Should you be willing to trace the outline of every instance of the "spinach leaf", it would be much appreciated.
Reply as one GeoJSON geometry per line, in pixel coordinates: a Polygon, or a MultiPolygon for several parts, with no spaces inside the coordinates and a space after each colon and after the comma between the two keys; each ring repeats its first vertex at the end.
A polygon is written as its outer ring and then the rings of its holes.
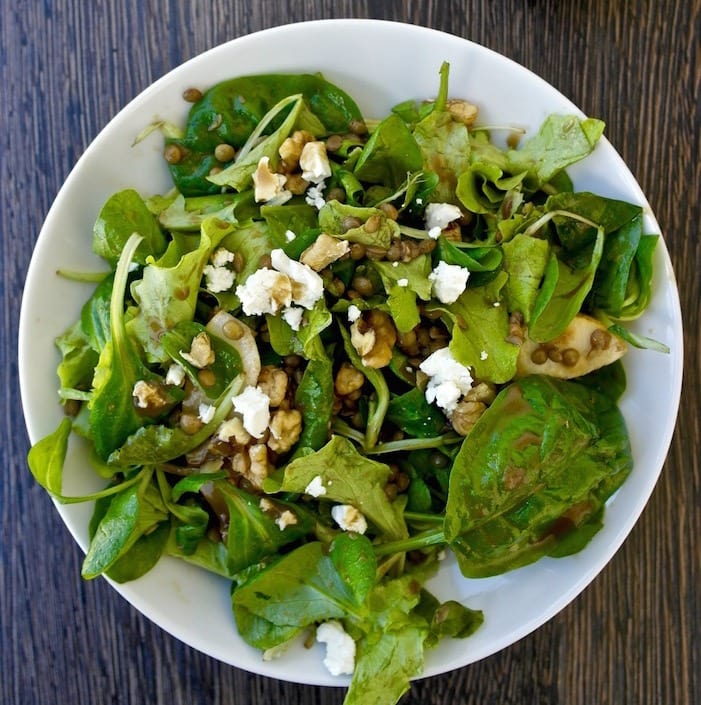
{"type": "Polygon", "coordinates": [[[546,269],[545,281],[535,303],[528,337],[538,342],[546,342],[560,335],[578,312],[589,293],[602,255],[604,242],[604,231],[600,227],[594,244],[585,249],[586,264],[574,268],[556,256],[556,252],[551,253],[551,262],[546,269]],[[548,280],[554,273],[556,277],[555,285],[548,285],[548,280]]]}
{"type": "Polygon", "coordinates": [[[65,416],[54,431],[40,440],[31,447],[28,454],[28,464],[31,472],[37,482],[52,495],[60,495],[62,491],[62,484],[63,468],[71,430],[71,419],[65,416]]]}
{"type": "Polygon", "coordinates": [[[160,342],[164,350],[171,359],[183,367],[191,381],[196,386],[210,399],[217,399],[231,383],[233,379],[243,371],[241,358],[237,350],[226,341],[211,333],[202,325],[194,321],[181,321],[163,335],[160,342]],[[215,355],[214,362],[206,367],[215,377],[205,385],[201,380],[200,369],[194,366],[182,356],[182,352],[187,353],[191,348],[193,339],[202,333],[206,334],[210,341],[210,345],[215,355]]]}
{"type": "Polygon", "coordinates": [[[436,263],[441,260],[449,264],[465,267],[470,273],[469,285],[473,287],[486,285],[496,277],[501,267],[504,256],[501,246],[482,246],[471,243],[455,243],[440,235],[438,239],[438,245],[435,250],[434,260],[436,263]]]}
{"type": "Polygon", "coordinates": [[[82,566],[81,574],[86,579],[91,579],[109,570],[136,542],[140,537],[151,532],[161,522],[167,519],[168,515],[157,488],[151,483],[152,471],[146,471],[138,484],[133,485],[114,496],[111,500],[104,515],[97,524],[82,566]]]}
{"type": "Polygon", "coordinates": [[[416,302],[416,293],[411,289],[405,286],[395,285],[388,292],[387,304],[390,314],[399,333],[408,333],[414,329],[421,322],[419,309],[416,302]]]}
{"type": "Polygon", "coordinates": [[[128,240],[134,233],[138,233],[142,239],[133,257],[133,261],[143,264],[148,256],[159,256],[166,249],[166,239],[157,222],[139,194],[133,188],[114,193],[103,206],[94,225],[93,240],[93,252],[115,266],[128,240]]]}
{"type": "Polygon", "coordinates": [[[380,184],[394,190],[405,181],[408,173],[422,169],[422,155],[414,136],[402,120],[397,115],[391,115],[381,121],[368,140],[355,165],[354,174],[360,180],[367,183],[380,184]]]}
{"type": "Polygon", "coordinates": [[[389,404],[386,418],[410,436],[418,438],[428,438],[438,436],[446,425],[445,417],[435,404],[428,404],[425,395],[419,388],[414,388],[409,391],[392,399],[389,404]]]}
{"type": "Polygon", "coordinates": [[[301,380],[295,392],[295,406],[302,413],[303,423],[303,428],[297,445],[298,449],[310,448],[317,451],[328,441],[332,419],[334,394],[333,363],[329,357],[320,355],[309,361],[305,369],[301,380]]]}
{"type": "MultiPolygon", "coordinates": [[[[273,241],[279,243],[292,244],[287,242],[286,233],[291,232],[296,236],[317,227],[318,221],[316,208],[305,203],[288,203],[283,205],[263,205],[260,210],[261,215],[267,224],[269,234],[273,241]]],[[[290,257],[294,256],[289,252],[285,251],[290,257]]]]}
{"type": "Polygon", "coordinates": [[[81,311],[80,322],[81,328],[88,340],[92,349],[99,353],[111,338],[110,329],[110,304],[114,281],[114,273],[104,278],[97,286],[91,297],[84,305],[81,311]]]}
{"type": "Polygon", "coordinates": [[[510,312],[520,312],[523,316],[525,323],[529,323],[541,283],[549,260],[550,246],[547,240],[528,236],[520,232],[510,241],[503,244],[502,249],[504,257],[504,269],[509,275],[504,290],[507,307],[510,312]]]}
{"type": "Polygon", "coordinates": [[[622,416],[611,399],[583,385],[533,375],[515,382],[500,393],[466,438],[453,464],[444,527],[444,536],[456,553],[461,570],[467,577],[484,577],[527,564],[554,550],[562,538],[592,520],[610,495],[623,481],[632,468],[632,456],[622,416]]]}
{"type": "Polygon", "coordinates": [[[626,320],[631,320],[639,317],[646,309],[649,304],[652,294],[653,260],[654,252],[659,239],[659,235],[643,235],[640,240],[631,269],[626,299],[620,313],[619,318],[626,320]]]}
{"type": "Polygon", "coordinates": [[[399,506],[389,501],[384,491],[390,472],[387,465],[369,459],[359,453],[350,441],[340,436],[333,436],[331,440],[318,451],[293,460],[286,466],[279,491],[303,493],[314,477],[320,476],[326,492],[322,499],[355,506],[387,539],[400,539],[408,534],[399,506]]]}
{"type": "Polygon", "coordinates": [[[263,502],[259,496],[250,494],[238,488],[226,480],[213,481],[213,491],[224,503],[227,509],[225,542],[227,547],[227,568],[232,573],[236,573],[271,556],[276,555],[281,548],[310,534],[314,527],[314,518],[301,507],[291,503],[276,499],[267,499],[263,502]],[[275,521],[286,510],[294,515],[296,522],[282,528],[275,521]]]}

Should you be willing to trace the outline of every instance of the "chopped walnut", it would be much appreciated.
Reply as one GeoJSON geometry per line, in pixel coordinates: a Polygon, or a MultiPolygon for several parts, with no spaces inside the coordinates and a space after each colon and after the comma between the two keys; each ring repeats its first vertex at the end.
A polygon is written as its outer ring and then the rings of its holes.
{"type": "Polygon", "coordinates": [[[268,447],[273,451],[279,453],[287,452],[299,439],[302,429],[302,414],[296,409],[289,410],[278,410],[273,413],[270,425],[270,436],[267,442],[268,447]]]}
{"type": "Polygon", "coordinates": [[[284,187],[287,177],[282,174],[277,174],[270,169],[269,161],[269,157],[261,157],[256,169],[252,175],[254,186],[254,197],[256,202],[269,202],[276,198],[276,202],[283,202],[291,196],[291,192],[285,191],[284,187]]]}
{"type": "Polygon", "coordinates": [[[451,99],[447,101],[447,109],[456,120],[463,123],[469,128],[473,126],[478,114],[478,107],[465,100],[457,99],[451,99]]]}
{"type": "Polygon", "coordinates": [[[392,357],[392,351],[397,339],[397,331],[389,315],[379,310],[371,310],[355,321],[351,327],[351,342],[358,353],[361,357],[363,365],[377,369],[388,365],[392,357]]]}
{"type": "Polygon", "coordinates": [[[365,381],[365,377],[361,372],[348,362],[343,362],[337,374],[334,385],[334,389],[339,396],[344,396],[352,394],[361,389],[365,381]]]}
{"type": "Polygon", "coordinates": [[[483,414],[487,407],[485,403],[477,401],[470,401],[464,400],[459,402],[453,411],[450,416],[450,421],[453,428],[457,433],[463,436],[467,436],[481,415],[483,414]]]}
{"type": "Polygon", "coordinates": [[[314,137],[308,132],[304,130],[299,130],[294,132],[291,136],[285,139],[278,150],[279,155],[283,161],[287,172],[291,172],[296,170],[299,165],[300,156],[306,143],[314,141],[314,137]]]}
{"type": "Polygon", "coordinates": [[[349,251],[349,242],[345,240],[340,240],[325,233],[321,233],[312,245],[307,248],[302,254],[299,261],[318,272],[333,262],[339,259],[349,251]]]}
{"type": "Polygon", "coordinates": [[[252,439],[251,435],[245,430],[242,420],[239,416],[235,416],[222,423],[217,432],[218,439],[227,442],[233,442],[238,445],[244,446],[248,444],[252,439]]]}
{"type": "Polygon", "coordinates": [[[249,471],[243,474],[255,487],[262,489],[262,482],[267,478],[270,468],[268,460],[267,448],[265,444],[255,444],[249,448],[248,452],[250,463],[249,471]]]}
{"type": "Polygon", "coordinates": [[[212,364],[215,360],[215,353],[211,346],[211,341],[207,333],[201,332],[193,338],[189,352],[183,351],[179,351],[182,358],[198,369],[202,369],[212,364]]]}
{"type": "Polygon", "coordinates": [[[487,405],[491,404],[494,400],[496,396],[496,388],[492,383],[480,382],[472,387],[465,395],[464,399],[467,401],[472,401],[481,402],[487,405]]]}
{"type": "Polygon", "coordinates": [[[135,407],[148,413],[157,413],[165,409],[168,404],[168,399],[162,384],[155,381],[138,380],[134,385],[132,392],[133,400],[135,407]]]}
{"type": "Polygon", "coordinates": [[[288,379],[287,374],[283,370],[272,365],[267,365],[262,368],[258,378],[258,386],[264,394],[270,398],[269,407],[277,407],[284,401],[288,386],[288,379]]]}

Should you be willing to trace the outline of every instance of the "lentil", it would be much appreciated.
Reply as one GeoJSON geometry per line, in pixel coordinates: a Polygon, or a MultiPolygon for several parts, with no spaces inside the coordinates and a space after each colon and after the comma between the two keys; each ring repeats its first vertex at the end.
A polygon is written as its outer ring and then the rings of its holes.
{"type": "Polygon", "coordinates": [[[182,96],[185,101],[191,103],[195,103],[199,101],[203,96],[202,92],[198,88],[191,87],[184,90],[182,96]]]}

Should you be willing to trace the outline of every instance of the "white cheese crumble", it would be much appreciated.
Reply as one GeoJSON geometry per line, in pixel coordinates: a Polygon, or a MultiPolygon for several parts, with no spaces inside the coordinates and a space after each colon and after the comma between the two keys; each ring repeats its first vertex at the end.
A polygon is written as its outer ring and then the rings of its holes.
{"type": "Polygon", "coordinates": [[[288,229],[285,233],[285,237],[287,242],[291,242],[296,239],[296,234],[292,231],[288,229]]]}
{"type": "Polygon", "coordinates": [[[332,517],[339,527],[345,531],[350,531],[363,534],[367,531],[367,522],[364,516],[358,509],[351,505],[342,504],[333,506],[331,510],[332,517]]]}
{"type": "Polygon", "coordinates": [[[467,282],[469,275],[467,268],[457,265],[453,265],[440,261],[430,274],[428,278],[432,282],[434,295],[443,303],[452,303],[456,301],[461,294],[465,291],[467,282]]]}
{"type": "Polygon", "coordinates": [[[480,360],[484,361],[488,359],[488,355],[487,351],[483,350],[482,350],[480,354],[480,360]]]}
{"type": "Polygon", "coordinates": [[[169,367],[165,379],[165,384],[180,387],[184,383],[186,372],[184,368],[179,363],[172,363],[169,367]]]}
{"type": "Polygon", "coordinates": [[[349,322],[353,323],[359,319],[362,313],[359,307],[352,303],[347,310],[347,317],[349,322]]]}
{"type": "Polygon", "coordinates": [[[428,230],[428,234],[429,238],[436,240],[440,236],[442,231],[440,227],[436,226],[428,230]]]}
{"type": "Polygon", "coordinates": [[[264,202],[269,203],[274,202],[277,206],[287,201],[292,197],[292,193],[284,188],[287,178],[285,175],[272,172],[269,165],[269,157],[263,156],[259,161],[257,167],[252,176],[254,185],[254,197],[256,202],[264,202]]]}
{"type": "Polygon", "coordinates": [[[256,438],[261,438],[268,427],[270,420],[270,415],[269,406],[270,398],[259,387],[248,386],[238,395],[233,397],[232,400],[235,411],[241,414],[243,418],[243,427],[250,435],[256,438]]]}
{"type": "Polygon", "coordinates": [[[326,204],[325,200],[323,197],[323,192],[325,184],[323,180],[315,186],[311,186],[306,190],[305,200],[307,204],[315,207],[319,210],[326,204]]]}
{"type": "Polygon", "coordinates": [[[430,231],[437,226],[442,230],[448,226],[452,222],[462,217],[462,212],[457,206],[447,203],[430,203],[426,208],[424,213],[426,230],[430,231]]]}
{"type": "Polygon", "coordinates": [[[319,625],[316,632],[317,642],[326,644],[326,656],[323,662],[328,671],[335,676],[346,674],[352,674],[355,666],[356,644],[343,628],[340,622],[336,620],[330,620],[319,625]]]}
{"type": "Polygon", "coordinates": [[[203,271],[205,278],[205,288],[212,293],[218,293],[232,289],[235,278],[235,273],[230,269],[224,266],[217,266],[209,264],[204,267],[203,271]]]}
{"type": "Polygon", "coordinates": [[[397,268],[399,265],[399,261],[393,261],[392,263],[392,267],[397,268]]]}
{"type": "Polygon", "coordinates": [[[158,395],[153,385],[145,380],[139,380],[133,385],[132,395],[138,408],[144,409],[149,407],[150,402],[160,400],[160,395],[158,395]]]}
{"type": "Polygon", "coordinates": [[[275,519],[275,523],[279,528],[282,531],[289,526],[297,525],[298,521],[297,516],[291,511],[286,509],[275,519]]]}
{"type": "Polygon", "coordinates": [[[204,403],[199,403],[198,414],[199,418],[204,424],[208,424],[214,417],[216,411],[216,407],[212,405],[204,403]]]}
{"type": "Polygon", "coordinates": [[[404,288],[408,287],[409,281],[407,278],[400,278],[396,282],[398,286],[404,288]]]}
{"type": "Polygon", "coordinates": [[[320,141],[313,141],[305,143],[300,156],[299,163],[302,170],[302,178],[312,183],[317,184],[330,177],[332,173],[330,164],[328,158],[325,143],[320,141]]]}
{"type": "Polygon", "coordinates": [[[236,295],[240,301],[244,312],[248,315],[275,314],[281,307],[288,306],[292,303],[292,287],[288,276],[265,267],[256,271],[248,277],[243,285],[239,285],[236,289],[236,295]]]}
{"type": "Polygon", "coordinates": [[[451,350],[447,347],[438,350],[425,359],[420,365],[420,370],[430,377],[425,392],[426,399],[430,403],[434,402],[445,411],[450,412],[456,408],[459,399],[471,389],[473,381],[469,368],[458,362],[453,356],[451,350]]]}
{"type": "Polygon", "coordinates": [[[271,263],[277,271],[288,276],[292,283],[292,301],[303,308],[312,309],[314,305],[323,295],[323,280],[312,268],[288,257],[282,249],[276,249],[271,252],[271,263]]]}
{"type": "Polygon", "coordinates": [[[321,476],[317,475],[309,482],[304,491],[306,495],[307,494],[313,497],[319,497],[325,495],[327,491],[324,485],[321,476]]]}
{"type": "Polygon", "coordinates": [[[216,267],[222,267],[228,264],[233,262],[235,257],[234,253],[230,251],[224,247],[220,247],[215,250],[210,259],[212,265],[216,267]]]}
{"type": "Polygon", "coordinates": [[[303,308],[295,306],[291,306],[284,309],[282,313],[282,317],[294,331],[299,331],[301,327],[304,310],[303,308]]]}

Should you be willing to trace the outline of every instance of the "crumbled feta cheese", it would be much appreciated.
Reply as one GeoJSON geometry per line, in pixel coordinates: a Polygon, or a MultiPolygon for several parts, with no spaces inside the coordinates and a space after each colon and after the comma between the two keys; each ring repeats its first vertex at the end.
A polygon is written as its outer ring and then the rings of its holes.
{"type": "Polygon", "coordinates": [[[303,308],[295,306],[291,306],[284,309],[282,313],[282,317],[294,331],[299,331],[301,327],[304,310],[303,308]]]}
{"type": "Polygon", "coordinates": [[[420,365],[420,370],[430,377],[425,392],[426,399],[430,403],[434,402],[445,411],[450,412],[454,410],[460,397],[468,392],[472,385],[473,380],[469,368],[458,362],[453,356],[451,350],[447,347],[438,350],[425,359],[420,365]]]}
{"type": "Polygon", "coordinates": [[[186,372],[184,368],[179,363],[172,363],[169,367],[165,379],[165,384],[180,387],[184,383],[186,372]]]}
{"type": "Polygon", "coordinates": [[[279,272],[264,267],[251,274],[243,285],[239,285],[236,289],[236,295],[240,301],[244,312],[248,315],[259,315],[268,313],[275,314],[283,307],[290,306],[292,302],[292,284],[288,276],[279,272]]]}
{"type": "Polygon", "coordinates": [[[217,266],[209,264],[204,267],[203,272],[205,276],[205,288],[212,293],[218,293],[232,289],[235,278],[235,273],[230,269],[224,266],[217,266]]]}
{"type": "Polygon", "coordinates": [[[397,268],[399,265],[399,261],[393,261],[392,263],[392,267],[397,268]]]}
{"type": "Polygon", "coordinates": [[[211,346],[211,342],[209,336],[204,332],[200,332],[192,339],[190,350],[186,351],[180,350],[179,352],[182,358],[198,369],[202,369],[212,364],[215,360],[215,353],[211,346]]]}
{"type": "Polygon", "coordinates": [[[294,232],[288,229],[285,233],[285,237],[287,242],[291,242],[296,239],[296,236],[294,232]]]}
{"type": "Polygon", "coordinates": [[[313,141],[305,143],[300,156],[299,163],[302,170],[302,178],[312,183],[317,184],[323,181],[331,176],[331,167],[328,158],[325,143],[320,141],[313,141]]]}
{"type": "Polygon", "coordinates": [[[296,525],[298,522],[297,516],[291,511],[286,509],[275,519],[275,522],[281,531],[282,531],[289,526],[296,525]]]}
{"type": "Polygon", "coordinates": [[[428,234],[429,238],[436,240],[440,236],[442,231],[440,227],[436,226],[428,230],[428,234]]]}
{"type": "Polygon", "coordinates": [[[200,419],[204,424],[208,424],[214,417],[216,411],[216,407],[212,405],[204,403],[199,404],[198,415],[200,419]]]}
{"type": "Polygon", "coordinates": [[[312,309],[314,305],[323,295],[323,280],[312,268],[288,257],[282,249],[276,249],[271,252],[271,261],[274,268],[279,272],[288,276],[292,283],[292,302],[307,309],[312,309]]]}
{"type": "Polygon", "coordinates": [[[323,484],[321,476],[317,475],[309,482],[304,491],[307,494],[313,497],[319,497],[325,495],[327,491],[323,484]]]}
{"type": "Polygon", "coordinates": [[[406,278],[401,278],[396,281],[398,286],[404,288],[408,286],[409,282],[410,281],[406,278]]]}
{"type": "Polygon", "coordinates": [[[493,307],[497,308],[501,305],[499,301],[495,301],[493,304],[493,307]]]}
{"type": "Polygon", "coordinates": [[[241,394],[234,396],[232,400],[235,411],[241,414],[243,418],[243,427],[250,435],[256,438],[261,438],[266,430],[270,421],[269,398],[263,391],[256,387],[247,386],[241,394]]]}
{"type": "Polygon", "coordinates": [[[425,217],[425,227],[429,231],[438,226],[441,230],[445,228],[452,222],[462,217],[462,213],[459,207],[448,203],[431,203],[426,207],[424,215],[425,217]]]}
{"type": "Polygon", "coordinates": [[[218,247],[213,253],[210,259],[212,265],[216,267],[222,267],[234,261],[234,253],[230,251],[224,247],[218,247]]]}
{"type": "Polygon", "coordinates": [[[343,628],[340,622],[336,620],[330,620],[319,625],[316,632],[317,642],[326,644],[326,656],[323,662],[328,671],[333,675],[352,674],[355,666],[356,644],[343,628]]]}
{"type": "Polygon", "coordinates": [[[272,501],[267,498],[263,497],[259,501],[259,508],[263,511],[267,513],[271,513],[275,510],[275,506],[272,501]]]}
{"type": "Polygon", "coordinates": [[[311,186],[306,190],[305,200],[307,204],[315,207],[320,210],[326,203],[323,197],[323,192],[325,184],[323,180],[315,186],[311,186]]]}
{"type": "Polygon", "coordinates": [[[352,531],[363,535],[367,529],[367,522],[364,516],[358,509],[351,505],[341,504],[332,507],[331,512],[332,517],[343,531],[352,531]]]}
{"type": "Polygon", "coordinates": [[[263,156],[259,161],[257,167],[252,176],[254,185],[254,197],[256,202],[264,202],[269,203],[277,198],[276,205],[280,204],[279,197],[282,197],[284,202],[293,196],[291,192],[284,189],[287,178],[284,174],[278,174],[271,171],[269,164],[269,157],[263,156]]]}
{"type": "Polygon", "coordinates": [[[352,303],[347,310],[347,317],[349,322],[353,323],[359,319],[362,313],[359,307],[352,303]]]}
{"type": "Polygon", "coordinates": [[[452,303],[456,301],[461,294],[465,291],[467,282],[469,275],[467,268],[456,265],[448,264],[441,260],[429,275],[429,279],[433,285],[433,294],[443,303],[452,303]]]}
{"type": "Polygon", "coordinates": [[[488,355],[487,351],[483,350],[482,350],[480,354],[480,360],[484,361],[487,360],[488,356],[488,355]]]}
{"type": "Polygon", "coordinates": [[[251,438],[250,434],[244,429],[242,420],[238,415],[224,421],[220,426],[216,434],[218,439],[225,442],[229,442],[233,439],[238,444],[244,446],[250,442],[251,438]]]}
{"type": "Polygon", "coordinates": [[[423,200],[421,197],[417,197],[415,200],[415,202],[417,205],[421,205],[423,204],[423,200]]]}

